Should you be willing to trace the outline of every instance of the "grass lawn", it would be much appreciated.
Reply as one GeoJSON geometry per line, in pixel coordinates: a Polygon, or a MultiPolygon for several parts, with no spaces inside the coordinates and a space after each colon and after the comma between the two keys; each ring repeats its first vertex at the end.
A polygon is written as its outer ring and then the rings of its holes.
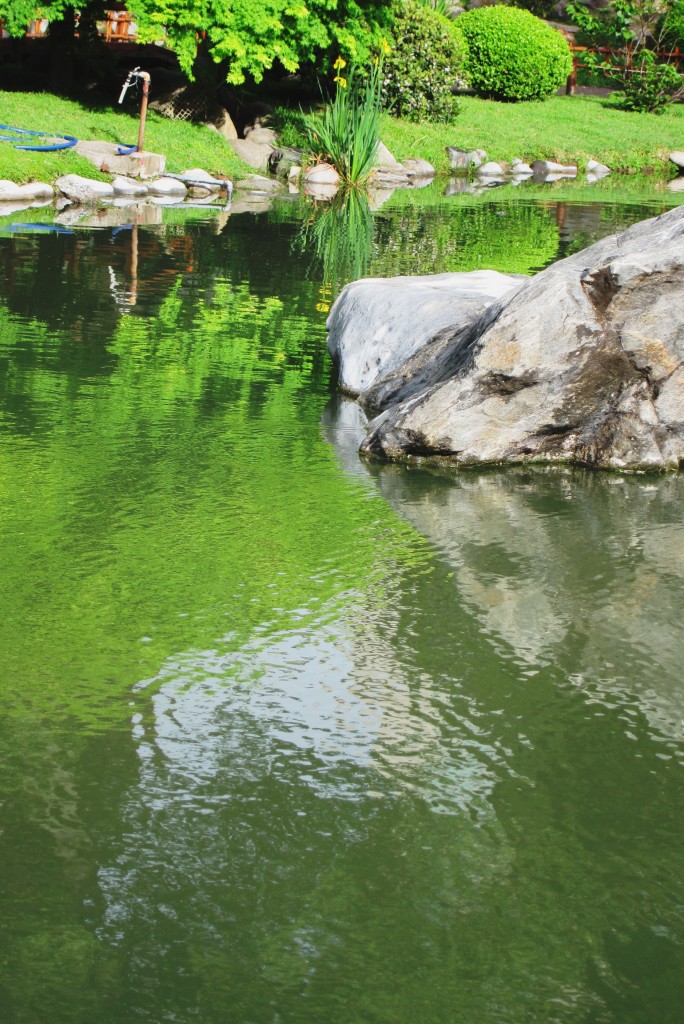
{"type": "MultiPolygon", "coordinates": [[[[69,134],[84,140],[101,140],[131,144],[137,142],[138,120],[115,109],[90,109],[79,104],[50,94],[0,92],[0,122],[18,127],[69,134]]],[[[236,156],[226,141],[210,128],[167,119],[149,111],[145,135],[145,148],[167,155],[167,171],[178,173],[193,167],[200,167],[209,172],[241,177],[250,170],[236,156]]],[[[72,173],[104,178],[91,163],[70,150],[54,153],[18,152],[10,143],[0,143],[0,179],[8,179],[20,183],[32,180],[53,181],[62,174],[72,173]]]]}
{"type": "MultiPolygon", "coordinates": [[[[479,148],[486,150],[489,159],[509,161],[517,156],[527,161],[546,159],[577,163],[582,170],[590,157],[606,164],[615,171],[636,172],[651,166],[658,174],[667,174],[673,169],[668,160],[669,151],[684,150],[684,105],[675,106],[661,115],[633,113],[617,109],[617,99],[578,95],[574,96],[554,96],[543,102],[504,103],[469,97],[461,97],[461,112],[451,124],[416,123],[383,116],[381,138],[396,158],[424,157],[440,171],[449,170],[444,146],[450,145],[469,150],[479,148]]],[[[290,110],[284,117],[290,142],[296,144],[301,119],[290,110]]]]}
{"type": "MultiPolygon", "coordinates": [[[[636,172],[650,166],[660,175],[673,170],[667,159],[671,150],[684,150],[684,105],[675,106],[660,116],[617,110],[617,100],[585,96],[555,96],[543,102],[502,103],[463,96],[461,112],[451,125],[411,122],[382,116],[381,138],[397,158],[424,157],[443,173],[450,169],[444,147],[451,145],[466,149],[484,148],[491,160],[510,160],[516,156],[528,161],[541,158],[578,163],[581,170],[591,156],[617,171],[636,172]]],[[[130,144],[137,140],[137,119],[114,109],[94,109],[48,94],[0,93],[0,122],[21,127],[68,133],[87,140],[99,139],[130,144]]],[[[201,167],[209,172],[241,177],[248,169],[219,135],[207,128],[166,119],[150,111],[144,140],[147,148],[167,155],[167,170],[177,173],[191,167],[201,167]]],[[[62,174],[72,172],[101,178],[94,166],[71,151],[48,154],[20,152],[7,143],[0,143],[0,178],[21,182],[37,179],[50,182],[62,174]]],[[[282,128],[282,142],[302,146],[301,113],[281,108],[276,114],[276,127],[282,128]]]]}

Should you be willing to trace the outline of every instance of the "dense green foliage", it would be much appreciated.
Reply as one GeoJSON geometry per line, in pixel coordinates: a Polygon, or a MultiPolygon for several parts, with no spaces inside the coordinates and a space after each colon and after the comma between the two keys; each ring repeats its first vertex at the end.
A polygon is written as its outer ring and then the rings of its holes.
{"type": "Polygon", "coordinates": [[[465,43],[456,25],[429,7],[408,0],[397,9],[392,28],[392,48],[385,61],[383,92],[386,105],[395,115],[415,120],[450,121],[458,112],[458,103],[451,90],[456,80],[462,76],[465,57],[465,43]]]}
{"type": "Polygon", "coordinates": [[[552,94],[564,83],[573,67],[569,46],[561,33],[542,22],[528,11],[502,6],[493,6],[468,11],[459,18],[457,23],[467,42],[466,75],[469,83],[480,96],[504,100],[519,100],[542,99],[552,94]]]}
{"type": "Polygon", "coordinates": [[[667,6],[665,11],[662,15],[658,25],[658,37],[668,49],[678,48],[684,52],[684,0],[673,0],[667,6]]]}
{"type": "Polygon", "coordinates": [[[306,116],[304,121],[309,143],[317,155],[332,163],[338,172],[343,184],[347,186],[359,186],[365,184],[371,172],[378,144],[378,129],[381,105],[382,60],[378,60],[372,65],[368,73],[362,76],[356,68],[351,67],[346,78],[342,75],[346,63],[341,58],[336,61],[335,94],[331,102],[326,105],[322,113],[306,116]]]}
{"type": "MultiPolygon", "coordinates": [[[[225,3],[217,4],[210,0],[189,0],[182,4],[167,0],[129,0],[127,5],[137,25],[140,42],[156,42],[162,40],[176,51],[182,69],[191,75],[197,54],[198,33],[202,35],[206,52],[212,61],[220,65],[222,77],[236,85],[250,78],[258,82],[274,64],[291,73],[304,61],[311,61],[326,50],[338,50],[354,59],[365,60],[378,34],[378,26],[386,20],[388,0],[309,0],[306,4],[301,0],[243,0],[238,4],[225,3]]],[[[37,10],[35,0],[0,0],[0,18],[12,35],[21,35],[37,10]]],[[[57,22],[73,11],[73,5],[64,0],[54,0],[41,6],[42,16],[57,22]]],[[[96,7],[92,4],[77,5],[82,10],[96,7]]]]}
{"type": "Polygon", "coordinates": [[[660,113],[675,101],[684,97],[684,77],[679,72],[675,63],[658,55],[666,45],[676,45],[673,38],[682,29],[682,3],[675,7],[671,0],[614,0],[613,4],[594,13],[581,3],[570,4],[567,11],[582,31],[582,41],[592,46],[608,46],[612,51],[607,54],[589,53],[585,54],[585,63],[592,68],[598,70],[624,92],[623,107],[627,110],[654,113],[660,113]]]}

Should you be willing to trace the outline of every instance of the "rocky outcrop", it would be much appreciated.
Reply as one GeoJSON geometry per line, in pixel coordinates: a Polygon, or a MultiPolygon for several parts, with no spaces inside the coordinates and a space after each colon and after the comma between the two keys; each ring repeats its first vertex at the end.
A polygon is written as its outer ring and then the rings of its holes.
{"type": "MultiPolygon", "coordinates": [[[[533,462],[574,463],[619,470],[676,470],[684,460],[684,208],[680,207],[601,242],[544,270],[489,306],[476,321],[456,324],[431,361],[427,347],[418,384],[411,393],[376,398],[370,405],[383,410],[370,424],[363,452],[387,459],[418,459],[449,466],[533,462]]],[[[405,331],[421,338],[410,356],[415,360],[418,347],[434,342],[437,332],[425,331],[421,309],[404,307],[405,331]]],[[[369,322],[365,352],[371,366],[378,341],[369,322]]],[[[394,371],[410,387],[410,363],[399,367],[381,365],[380,372],[394,371]]],[[[382,383],[377,372],[373,382],[376,393],[382,383]]],[[[338,301],[341,310],[348,301],[342,295],[338,301]]],[[[373,305],[365,311],[372,322],[373,305]]]]}
{"type": "Polygon", "coordinates": [[[339,385],[348,393],[356,395],[367,390],[380,378],[386,380],[418,351],[429,352],[430,356],[461,327],[471,322],[497,298],[519,285],[523,278],[491,271],[448,273],[428,276],[361,280],[347,286],[332,307],[328,319],[328,347],[339,370],[339,385]]]}

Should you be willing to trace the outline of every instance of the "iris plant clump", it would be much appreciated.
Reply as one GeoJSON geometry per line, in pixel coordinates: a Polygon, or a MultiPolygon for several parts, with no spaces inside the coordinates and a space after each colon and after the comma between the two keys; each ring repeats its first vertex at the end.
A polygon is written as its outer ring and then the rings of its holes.
{"type": "Polygon", "coordinates": [[[383,52],[373,63],[367,73],[361,73],[352,65],[345,77],[341,74],[347,63],[340,57],[335,62],[335,94],[321,114],[306,115],[304,121],[309,144],[318,156],[330,162],[336,169],[344,186],[360,188],[366,184],[374,163],[379,137],[379,123],[382,106],[382,78],[383,52]]]}

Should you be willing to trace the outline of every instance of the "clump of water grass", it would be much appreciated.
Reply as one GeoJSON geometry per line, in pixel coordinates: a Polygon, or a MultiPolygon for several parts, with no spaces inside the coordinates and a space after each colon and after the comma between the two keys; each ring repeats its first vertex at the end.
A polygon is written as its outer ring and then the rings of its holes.
{"type": "Polygon", "coordinates": [[[340,57],[335,63],[335,95],[320,114],[304,115],[304,125],[310,147],[319,157],[331,163],[337,171],[344,186],[360,188],[366,184],[374,163],[379,137],[379,124],[382,106],[382,55],[372,64],[368,73],[361,73],[353,65],[345,78],[342,73],[347,63],[340,57]]]}

